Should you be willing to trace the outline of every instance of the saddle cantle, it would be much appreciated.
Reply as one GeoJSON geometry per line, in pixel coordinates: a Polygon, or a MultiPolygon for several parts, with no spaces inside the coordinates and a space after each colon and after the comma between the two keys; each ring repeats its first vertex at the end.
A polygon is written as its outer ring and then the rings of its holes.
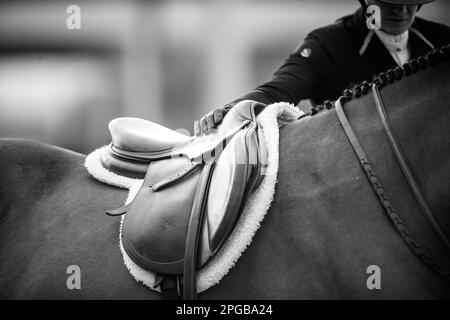
{"type": "Polygon", "coordinates": [[[133,177],[140,177],[145,168],[145,176],[142,187],[130,205],[115,212],[126,213],[122,228],[122,243],[127,254],[134,262],[143,268],[162,275],[161,288],[182,286],[184,298],[196,298],[195,272],[209,261],[217,252],[230,234],[239,216],[245,199],[262,179],[264,166],[267,162],[267,152],[263,134],[256,116],[266,105],[252,101],[243,101],[230,110],[216,131],[202,137],[188,137],[149,121],[130,118],[119,118],[109,123],[113,141],[109,153],[102,160],[104,166],[120,174],[126,173],[133,177]],[[179,278],[183,276],[183,284],[174,282],[172,276],[179,278]]]}

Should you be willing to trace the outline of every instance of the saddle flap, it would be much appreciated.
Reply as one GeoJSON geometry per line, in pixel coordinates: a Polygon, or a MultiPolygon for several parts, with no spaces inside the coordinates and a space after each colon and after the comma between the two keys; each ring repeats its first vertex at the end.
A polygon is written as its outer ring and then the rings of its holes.
{"type": "Polygon", "coordinates": [[[259,176],[259,168],[258,145],[256,125],[252,124],[251,126],[241,131],[232,138],[218,160],[210,182],[204,222],[202,233],[202,240],[200,244],[200,257],[199,261],[201,265],[207,262],[207,260],[217,252],[231,233],[241,213],[245,200],[252,190],[256,180],[259,176]]]}
{"type": "Polygon", "coordinates": [[[151,162],[142,186],[128,209],[123,223],[122,242],[125,250],[132,260],[144,268],[165,274],[182,274],[186,236],[192,207],[199,178],[202,170],[192,170],[180,179],[166,187],[159,188],[155,191],[152,187],[186,167],[189,167],[191,162],[185,158],[176,158],[151,162]]]}

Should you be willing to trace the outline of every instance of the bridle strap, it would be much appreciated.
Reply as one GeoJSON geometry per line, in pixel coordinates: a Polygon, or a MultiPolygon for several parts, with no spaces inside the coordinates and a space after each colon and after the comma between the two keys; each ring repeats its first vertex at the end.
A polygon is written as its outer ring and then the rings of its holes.
{"type": "Polygon", "coordinates": [[[415,238],[408,230],[406,226],[403,222],[398,212],[394,207],[390,198],[385,191],[372,167],[353,130],[343,110],[342,104],[340,99],[338,99],[335,104],[335,108],[338,118],[351,145],[372,188],[388,216],[391,220],[402,238],[405,242],[416,255],[440,274],[444,276],[446,279],[450,280],[450,273],[443,269],[442,265],[433,261],[432,257],[425,252],[417,242],[415,238]]]}
{"type": "Polygon", "coordinates": [[[418,184],[402,151],[397,141],[398,141],[393,130],[381,96],[377,86],[373,84],[372,90],[378,115],[395,156],[399,164],[403,174],[422,212],[427,220],[435,230],[443,242],[446,246],[449,251],[450,249],[450,244],[447,238],[437,222],[418,184]]]}
{"type": "Polygon", "coordinates": [[[337,100],[335,104],[335,108],[339,119],[342,126],[354,150],[360,161],[361,165],[367,164],[369,163],[365,153],[362,148],[345,114],[343,110],[341,101],[337,100]]]}

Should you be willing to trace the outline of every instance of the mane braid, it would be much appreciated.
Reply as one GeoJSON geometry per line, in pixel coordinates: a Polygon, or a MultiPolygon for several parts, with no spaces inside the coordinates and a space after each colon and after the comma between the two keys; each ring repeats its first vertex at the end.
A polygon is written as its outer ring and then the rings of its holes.
{"type": "MultiPolygon", "coordinates": [[[[338,99],[343,105],[347,102],[351,101],[354,98],[358,98],[367,94],[370,90],[371,86],[375,84],[380,89],[396,81],[401,80],[404,76],[408,76],[421,70],[424,70],[450,58],[450,44],[446,44],[439,49],[435,49],[422,56],[421,56],[416,59],[412,59],[401,67],[396,67],[380,73],[374,77],[372,82],[364,81],[362,83],[355,85],[350,84],[347,88],[343,90],[342,94],[338,99]]],[[[322,104],[312,107],[310,112],[299,118],[307,116],[312,116],[324,110],[328,110],[332,108],[336,101],[327,100],[322,104]]]]}

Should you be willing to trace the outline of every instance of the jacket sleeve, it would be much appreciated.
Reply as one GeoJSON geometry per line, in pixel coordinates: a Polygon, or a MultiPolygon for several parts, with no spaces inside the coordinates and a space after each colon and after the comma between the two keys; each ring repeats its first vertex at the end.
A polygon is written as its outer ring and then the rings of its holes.
{"type": "Polygon", "coordinates": [[[322,82],[321,76],[314,66],[318,63],[316,60],[322,55],[324,50],[316,39],[308,36],[289,57],[284,62],[278,70],[273,75],[270,80],[226,105],[225,109],[229,109],[240,101],[249,99],[268,104],[279,102],[288,102],[296,105],[303,99],[307,99],[312,98],[322,82]]]}

